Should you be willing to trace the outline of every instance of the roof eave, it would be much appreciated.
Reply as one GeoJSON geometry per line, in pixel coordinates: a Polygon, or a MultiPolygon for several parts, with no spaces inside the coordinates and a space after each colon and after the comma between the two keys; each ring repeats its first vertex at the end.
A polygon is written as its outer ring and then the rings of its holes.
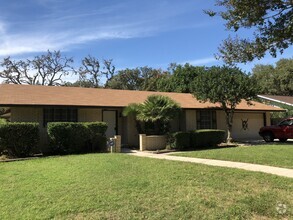
{"type": "MultiPolygon", "coordinates": [[[[6,104],[0,103],[0,107],[60,107],[65,107],[86,108],[124,108],[127,106],[107,106],[89,105],[79,105],[71,104],[73,105],[57,104],[6,104]]],[[[236,108],[236,111],[240,111],[261,112],[286,112],[286,110],[284,109],[241,109],[236,108]]],[[[182,107],[182,109],[187,110],[222,110],[222,108],[218,107],[209,107],[201,108],[197,107],[193,108],[187,107],[182,107]]]]}
{"type": "Polygon", "coordinates": [[[293,106],[293,104],[286,102],[275,99],[260,95],[257,95],[258,97],[264,99],[275,102],[282,104],[289,105],[289,106],[293,106]]]}

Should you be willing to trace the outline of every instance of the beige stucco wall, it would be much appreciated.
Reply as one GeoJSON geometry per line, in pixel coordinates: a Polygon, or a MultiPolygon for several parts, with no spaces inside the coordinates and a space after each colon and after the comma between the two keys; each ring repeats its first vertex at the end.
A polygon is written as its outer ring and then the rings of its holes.
{"type": "Polygon", "coordinates": [[[185,117],[186,123],[185,121],[186,131],[188,131],[195,130],[196,128],[196,110],[186,110],[185,113],[185,117]]]}
{"type": "Polygon", "coordinates": [[[139,137],[140,151],[148,150],[152,150],[151,151],[164,149],[166,148],[167,138],[165,135],[155,135],[147,136],[144,134],[140,134],[139,137]]]}
{"type": "Polygon", "coordinates": [[[78,109],[78,121],[83,122],[87,122],[102,121],[102,111],[101,109],[93,108],[80,108],[82,109],[78,109]]]}
{"type": "Polygon", "coordinates": [[[266,125],[269,126],[271,125],[271,113],[269,112],[264,113],[266,114],[266,125]]]}
{"type": "Polygon", "coordinates": [[[218,111],[220,110],[216,111],[217,128],[217,129],[226,130],[226,122],[225,115],[224,111],[218,111]]]}

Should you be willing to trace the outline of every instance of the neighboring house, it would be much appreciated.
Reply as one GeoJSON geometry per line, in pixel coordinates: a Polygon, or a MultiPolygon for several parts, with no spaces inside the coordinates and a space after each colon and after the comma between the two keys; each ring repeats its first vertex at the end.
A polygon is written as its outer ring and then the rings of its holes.
{"type": "Polygon", "coordinates": [[[279,107],[287,110],[285,112],[277,113],[273,113],[271,116],[271,124],[276,124],[283,120],[284,119],[289,117],[293,117],[293,96],[266,95],[258,95],[259,100],[265,104],[279,107]]]}
{"type": "MultiPolygon", "coordinates": [[[[141,103],[150,95],[155,94],[168,96],[181,105],[182,113],[178,118],[172,121],[171,126],[172,131],[186,131],[198,129],[226,129],[225,116],[218,104],[213,104],[208,102],[204,103],[197,100],[192,94],[143,91],[101,89],[70,87],[60,87],[2,84],[0,87],[0,107],[10,107],[11,115],[10,121],[15,122],[39,122],[41,133],[41,145],[46,146],[46,126],[48,122],[57,121],[87,122],[94,121],[103,121],[108,123],[107,138],[118,134],[122,136],[122,144],[129,145],[138,145],[138,134],[136,130],[134,119],[131,117],[122,117],[122,109],[131,103],[141,103]]],[[[247,105],[245,101],[238,105],[234,118],[232,137],[235,139],[252,139],[259,138],[258,133],[260,127],[270,124],[270,112],[279,111],[283,109],[256,102],[252,102],[253,105],[247,105]]]]}
{"type": "Polygon", "coordinates": [[[293,96],[285,96],[269,95],[258,95],[259,98],[268,104],[272,104],[273,106],[273,104],[277,105],[279,104],[293,107],[293,96]]]}

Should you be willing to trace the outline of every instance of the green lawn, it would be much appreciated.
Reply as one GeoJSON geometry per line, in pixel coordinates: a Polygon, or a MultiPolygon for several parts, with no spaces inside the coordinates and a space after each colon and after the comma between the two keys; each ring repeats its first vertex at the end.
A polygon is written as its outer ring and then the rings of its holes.
{"type": "Polygon", "coordinates": [[[145,218],[152,219],[247,219],[288,218],[292,217],[293,202],[292,198],[293,186],[293,180],[272,175],[245,171],[241,170],[216,167],[180,162],[141,158],[120,154],[90,154],[86,155],[67,156],[8,163],[0,163],[0,219],[7,219],[141,219],[145,218]],[[283,215],[278,214],[275,207],[279,202],[288,206],[288,211],[283,215]]]}
{"type": "Polygon", "coordinates": [[[192,157],[214,159],[233,161],[267,165],[289,168],[293,168],[293,144],[289,145],[257,145],[245,147],[218,148],[216,149],[199,150],[190,152],[176,153],[173,155],[192,157]]]}

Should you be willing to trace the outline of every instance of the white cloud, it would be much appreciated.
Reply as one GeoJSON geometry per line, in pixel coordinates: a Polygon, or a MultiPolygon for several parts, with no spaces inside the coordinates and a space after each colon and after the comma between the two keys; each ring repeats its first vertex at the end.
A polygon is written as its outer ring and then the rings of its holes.
{"type": "Polygon", "coordinates": [[[151,32],[153,30],[147,29],[141,29],[138,25],[134,24],[130,24],[126,25],[122,25],[108,26],[101,27],[97,30],[92,30],[86,27],[80,30],[73,29],[69,30],[52,33],[41,32],[37,31],[32,33],[12,34],[3,33],[0,37],[0,56],[16,55],[18,54],[36,52],[43,52],[47,50],[65,50],[72,45],[76,45],[86,43],[90,41],[100,40],[117,39],[124,39],[142,36],[147,34],[148,30],[151,32]]]}
{"type": "MultiPolygon", "coordinates": [[[[190,5],[181,3],[180,7],[175,4],[159,4],[155,5],[147,3],[143,11],[139,11],[134,7],[124,4],[109,5],[96,9],[80,8],[72,8],[59,5],[60,1],[52,0],[34,0],[48,7],[54,7],[54,10],[50,10],[50,13],[44,14],[36,20],[22,20],[6,23],[0,20],[0,56],[18,55],[26,53],[43,52],[49,50],[69,50],[74,46],[94,41],[114,39],[124,39],[151,36],[164,31],[192,27],[187,24],[179,24],[169,23],[167,19],[174,18],[179,14],[185,13],[187,9],[190,10],[190,5]]],[[[196,24],[192,23],[193,28],[202,26],[207,24],[202,23],[196,24]]]]}

